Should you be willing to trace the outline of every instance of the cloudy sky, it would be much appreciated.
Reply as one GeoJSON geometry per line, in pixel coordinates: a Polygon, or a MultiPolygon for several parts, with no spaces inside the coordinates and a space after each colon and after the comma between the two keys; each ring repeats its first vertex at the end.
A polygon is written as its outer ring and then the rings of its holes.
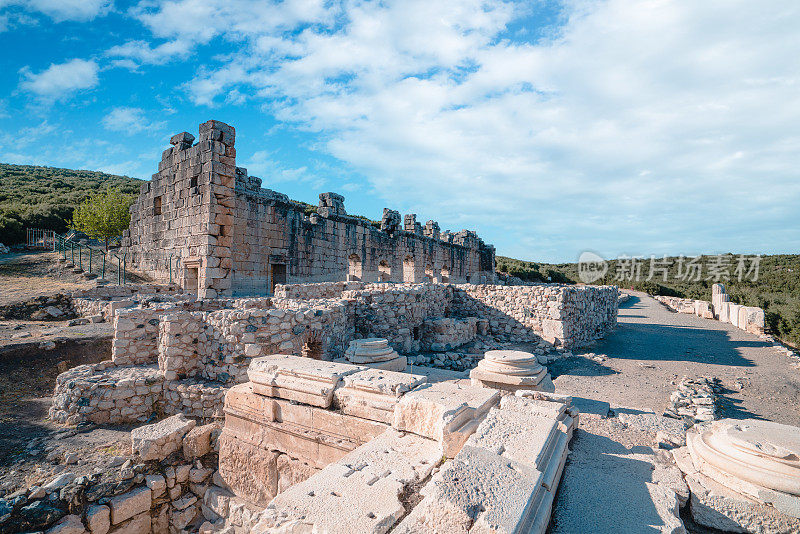
{"type": "Polygon", "coordinates": [[[621,255],[800,252],[800,2],[747,0],[507,2],[470,0],[374,2],[227,0],[0,0],[0,161],[99,170],[149,179],[171,134],[186,130],[196,134],[198,123],[214,117],[237,128],[237,163],[263,179],[264,185],[313,204],[322,190],[345,194],[347,211],[378,219],[384,206],[438,220],[443,229],[474,229],[501,254],[530,260],[574,262],[582,250],[593,250],[608,258],[621,255]]]}

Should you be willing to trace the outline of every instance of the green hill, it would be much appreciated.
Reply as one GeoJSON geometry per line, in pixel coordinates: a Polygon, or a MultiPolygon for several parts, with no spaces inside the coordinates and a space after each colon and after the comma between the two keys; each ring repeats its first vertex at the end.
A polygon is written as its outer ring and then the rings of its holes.
{"type": "Polygon", "coordinates": [[[142,180],[92,171],[63,169],[50,167],[4,164],[0,163],[0,243],[8,245],[24,241],[26,228],[30,227],[51,229],[63,234],[71,218],[74,208],[92,193],[108,188],[119,188],[125,194],[138,194],[142,180]]]}
{"type": "MultiPolygon", "coordinates": [[[[602,284],[611,284],[655,294],[711,301],[711,286],[716,280],[709,276],[715,265],[719,266],[718,272],[722,275],[727,271],[728,278],[718,280],[724,284],[732,301],[739,304],[762,307],[765,311],[765,320],[770,331],[784,341],[796,346],[800,344],[800,255],[766,255],[759,258],[757,279],[747,272],[753,265],[751,256],[746,256],[744,275],[740,281],[736,271],[741,256],[730,254],[720,256],[700,256],[695,264],[700,266],[700,280],[696,276],[686,279],[688,257],[680,266],[677,257],[668,258],[662,263],[657,263],[655,267],[663,266],[667,273],[665,282],[662,271],[655,270],[651,280],[647,280],[651,267],[649,258],[640,261],[640,280],[631,279],[632,265],[624,260],[610,260],[606,275],[593,283],[602,284]],[[625,274],[624,280],[617,279],[620,274],[625,274]]],[[[528,262],[497,256],[497,270],[528,281],[574,283],[580,281],[577,263],[551,264],[528,262]]]]}

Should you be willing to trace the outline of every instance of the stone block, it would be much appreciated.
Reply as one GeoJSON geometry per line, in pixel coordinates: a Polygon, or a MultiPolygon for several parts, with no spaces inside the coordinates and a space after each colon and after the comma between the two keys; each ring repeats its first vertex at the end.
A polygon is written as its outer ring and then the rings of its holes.
{"type": "Polygon", "coordinates": [[[136,428],[131,432],[132,452],[137,455],[142,461],[161,460],[181,448],[184,435],[196,425],[195,421],[187,418],[181,413],[165,419],[157,423],[136,428]]]}
{"type": "Polygon", "coordinates": [[[372,420],[391,424],[393,419],[395,406],[401,396],[426,381],[425,376],[373,369],[365,369],[344,377],[342,385],[335,390],[336,405],[343,413],[372,420]]]}
{"type": "Polygon", "coordinates": [[[499,401],[500,395],[496,390],[469,385],[463,385],[451,382],[442,382],[434,384],[420,386],[415,390],[404,395],[396,405],[393,420],[393,428],[406,431],[438,441],[441,445],[446,456],[453,457],[476,428],[481,418],[499,401]]]}
{"type": "Polygon", "coordinates": [[[152,501],[150,488],[146,487],[141,487],[112,498],[109,502],[111,523],[117,525],[143,512],[149,511],[152,501]]]}
{"type": "Polygon", "coordinates": [[[296,356],[277,354],[254,359],[248,369],[248,376],[253,386],[253,391],[257,394],[297,401],[314,406],[328,408],[331,404],[335,387],[343,377],[363,369],[353,365],[315,360],[296,356]]]}
{"type": "Polygon", "coordinates": [[[389,429],[378,437],[307,479],[278,494],[262,513],[255,531],[278,531],[282,528],[305,528],[304,532],[385,532],[406,512],[401,497],[427,477],[442,456],[437,442],[422,437],[389,429]]]}
{"type": "Polygon", "coordinates": [[[112,529],[109,534],[150,534],[152,531],[152,520],[149,511],[139,514],[125,523],[112,529]]]}
{"type": "Polygon", "coordinates": [[[166,492],[167,484],[165,478],[161,475],[151,474],[153,475],[146,475],[145,480],[147,487],[151,489],[152,494],[152,498],[157,498],[164,494],[165,490],[166,492]]]}
{"type": "Polygon", "coordinates": [[[89,528],[90,534],[106,534],[110,528],[110,510],[108,506],[102,505],[92,505],[88,507],[86,514],[86,522],[89,528]]]}
{"type": "Polygon", "coordinates": [[[211,450],[211,433],[219,427],[214,424],[209,424],[193,428],[183,437],[183,451],[184,457],[191,460],[208,454],[211,450]]]}

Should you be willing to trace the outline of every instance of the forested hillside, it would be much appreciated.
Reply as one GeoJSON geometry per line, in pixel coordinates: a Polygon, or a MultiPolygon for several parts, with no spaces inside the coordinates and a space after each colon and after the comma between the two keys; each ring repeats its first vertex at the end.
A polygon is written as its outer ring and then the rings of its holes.
{"type": "Polygon", "coordinates": [[[101,191],[107,188],[119,188],[124,194],[138,194],[142,180],[92,171],[62,169],[50,167],[4,164],[0,163],[0,243],[7,245],[25,241],[25,228],[30,227],[51,229],[61,233],[66,230],[74,209],[91,193],[101,191]]]}

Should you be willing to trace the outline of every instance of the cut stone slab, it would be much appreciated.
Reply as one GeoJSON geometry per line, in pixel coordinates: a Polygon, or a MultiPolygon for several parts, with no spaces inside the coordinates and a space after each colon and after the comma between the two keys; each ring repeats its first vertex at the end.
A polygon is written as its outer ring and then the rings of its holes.
{"type": "Polygon", "coordinates": [[[562,431],[559,424],[563,419],[567,419],[570,429],[572,425],[571,417],[567,415],[563,404],[512,397],[502,399],[500,409],[492,409],[465,443],[463,447],[480,448],[547,474],[543,481],[547,489],[555,490],[568,452],[567,445],[569,438],[566,432],[562,431]],[[558,409],[541,405],[556,405],[558,409]]]}
{"type": "Polygon", "coordinates": [[[277,354],[254,359],[248,369],[248,376],[253,386],[253,390],[256,394],[296,401],[327,409],[331,404],[335,387],[344,376],[360,371],[363,367],[341,363],[322,361],[289,355],[277,354]]]}
{"type": "Polygon", "coordinates": [[[149,511],[151,504],[151,489],[145,486],[112,498],[109,502],[111,523],[117,525],[143,512],[149,511]]]}
{"type": "Polygon", "coordinates": [[[447,462],[422,490],[424,498],[396,528],[394,532],[405,534],[424,532],[434,532],[441,534],[476,532],[517,533],[529,531],[536,507],[536,497],[544,491],[541,481],[543,474],[527,465],[503,458],[485,450],[465,446],[453,460],[447,462]]]}
{"type": "Polygon", "coordinates": [[[394,416],[394,409],[400,397],[426,381],[425,376],[373,369],[366,369],[344,377],[343,382],[334,392],[336,404],[343,413],[372,420],[391,424],[394,416]]]}
{"type": "Polygon", "coordinates": [[[311,406],[298,404],[282,399],[275,399],[254,394],[251,382],[232,387],[226,396],[225,407],[225,426],[220,437],[219,475],[239,498],[264,507],[282,488],[279,473],[281,465],[280,451],[299,461],[308,465],[304,473],[323,468],[341,458],[386,430],[386,424],[311,406]]]}
{"type": "Polygon", "coordinates": [[[441,452],[438,443],[422,437],[389,429],[382,434],[306,480],[289,488],[275,497],[261,514],[260,520],[253,531],[260,532],[325,532],[330,534],[377,533],[387,532],[406,512],[401,497],[426,478],[441,458],[441,452]]]}
{"type": "Polygon", "coordinates": [[[463,443],[475,430],[479,422],[492,406],[498,403],[500,396],[498,391],[478,386],[465,385],[449,382],[442,382],[434,384],[421,386],[403,396],[395,407],[393,422],[394,428],[411,432],[438,441],[442,446],[444,453],[447,457],[455,456],[463,443]]]}
{"type": "Polygon", "coordinates": [[[181,413],[165,419],[155,424],[142,426],[134,429],[131,433],[132,453],[138,455],[142,461],[161,460],[181,448],[184,435],[195,426],[195,422],[181,413]]]}

